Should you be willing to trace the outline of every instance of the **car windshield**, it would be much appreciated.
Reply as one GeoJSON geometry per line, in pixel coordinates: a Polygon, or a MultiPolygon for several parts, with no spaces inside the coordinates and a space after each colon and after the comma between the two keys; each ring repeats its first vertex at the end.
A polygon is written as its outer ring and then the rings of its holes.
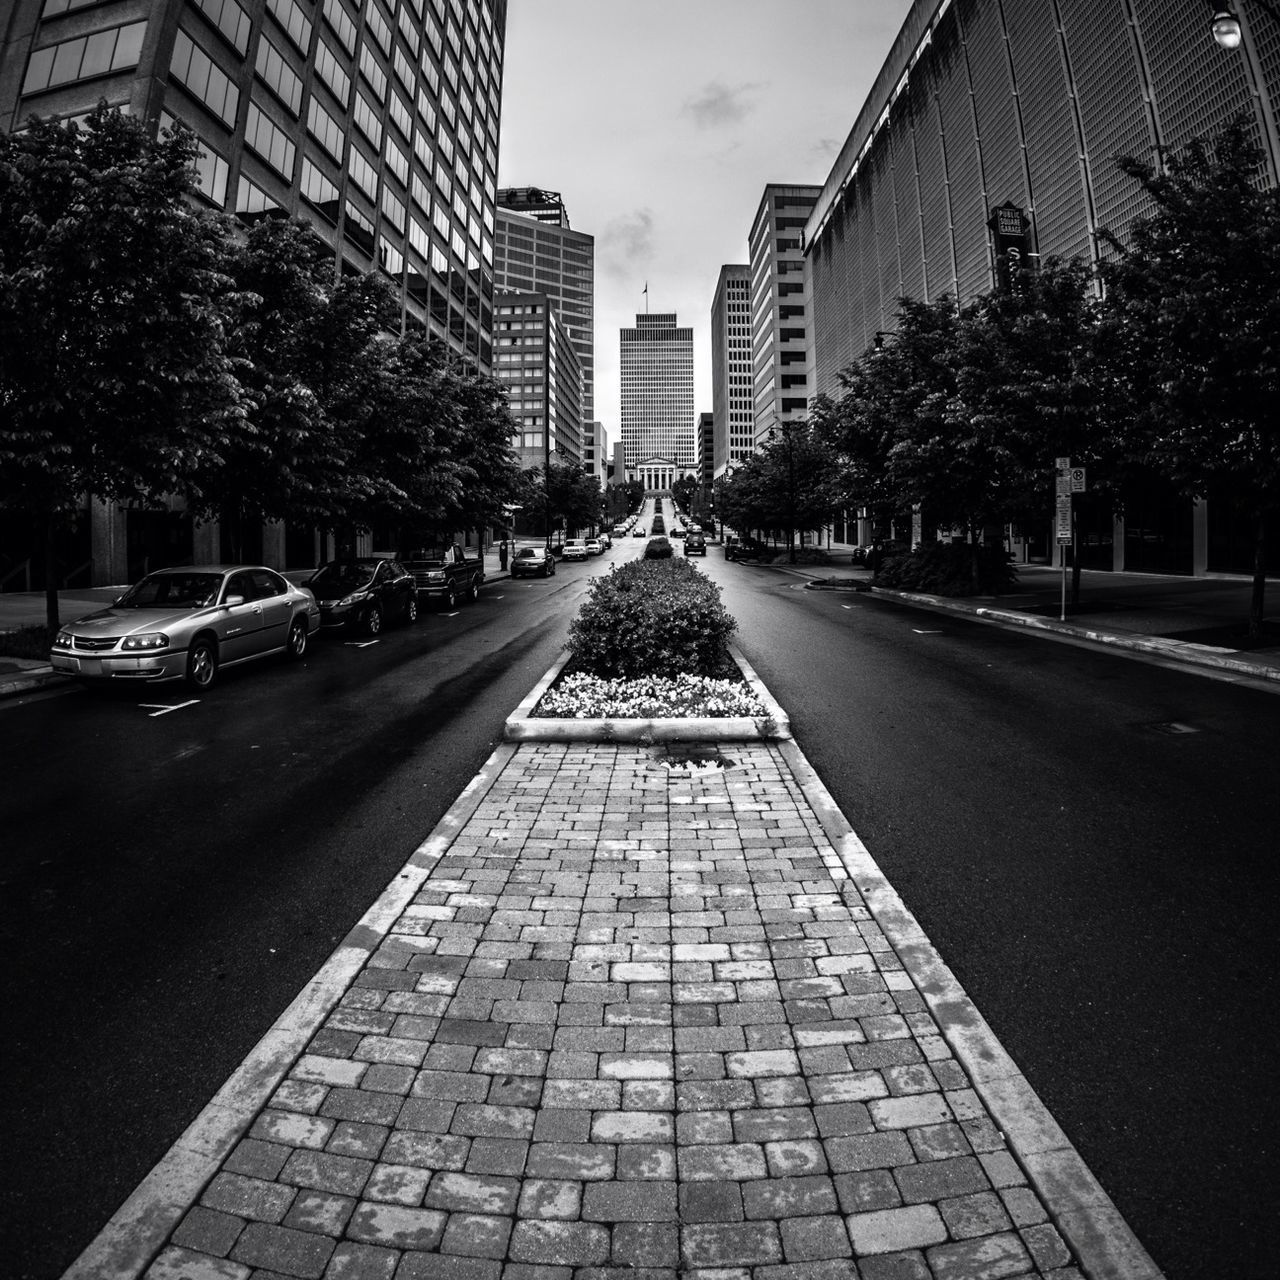
{"type": "Polygon", "coordinates": [[[331,590],[338,593],[344,593],[366,585],[373,576],[374,566],[351,562],[326,564],[306,584],[313,590],[331,590]]]}
{"type": "Polygon", "coordinates": [[[129,590],[119,601],[120,607],[133,608],[181,607],[196,608],[214,604],[222,581],[222,575],[215,573],[194,573],[172,573],[154,574],[143,579],[129,590]]]}
{"type": "Polygon", "coordinates": [[[542,555],[541,551],[536,549],[526,548],[517,552],[516,559],[540,559],[542,555]]]}

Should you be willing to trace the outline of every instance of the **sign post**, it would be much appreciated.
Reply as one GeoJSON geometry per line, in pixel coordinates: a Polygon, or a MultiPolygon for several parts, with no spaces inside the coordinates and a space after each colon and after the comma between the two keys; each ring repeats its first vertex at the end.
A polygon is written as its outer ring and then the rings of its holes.
{"type": "Polygon", "coordinates": [[[1061,564],[1061,586],[1060,621],[1066,622],[1067,581],[1067,547],[1072,544],[1072,520],[1071,473],[1070,458],[1058,457],[1055,461],[1057,473],[1056,482],[1055,533],[1061,564]]]}

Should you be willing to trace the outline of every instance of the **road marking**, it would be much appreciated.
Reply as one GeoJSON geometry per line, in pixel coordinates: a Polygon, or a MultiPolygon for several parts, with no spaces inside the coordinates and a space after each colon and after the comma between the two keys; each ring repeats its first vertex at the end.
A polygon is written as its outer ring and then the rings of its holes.
{"type": "Polygon", "coordinates": [[[914,628],[912,629],[916,634],[927,635],[943,634],[940,630],[923,630],[914,628]]]}
{"type": "Polygon", "coordinates": [[[846,610],[852,610],[852,606],[843,603],[840,607],[846,610]]]}
{"type": "Polygon", "coordinates": [[[362,648],[379,643],[375,638],[361,642],[343,642],[348,647],[355,647],[362,648]]]}
{"type": "Polygon", "coordinates": [[[141,709],[157,708],[150,711],[149,718],[154,718],[161,715],[198,704],[199,699],[192,699],[179,704],[139,704],[141,709]]]}
{"type": "Polygon", "coordinates": [[[447,618],[451,618],[459,616],[459,611],[453,611],[455,612],[445,613],[440,616],[447,618]]]}

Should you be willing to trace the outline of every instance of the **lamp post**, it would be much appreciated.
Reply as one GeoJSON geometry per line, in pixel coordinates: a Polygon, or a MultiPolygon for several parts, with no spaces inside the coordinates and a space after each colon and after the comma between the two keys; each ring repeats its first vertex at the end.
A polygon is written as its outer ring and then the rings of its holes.
{"type": "MultiPolygon", "coordinates": [[[[1214,40],[1225,50],[1235,50],[1241,45],[1243,34],[1240,19],[1230,6],[1215,6],[1211,22],[1211,30],[1214,40]]],[[[1280,25],[1280,15],[1267,0],[1249,0],[1249,4],[1255,4],[1270,16],[1275,21],[1280,25]]]]}
{"type": "Polygon", "coordinates": [[[1265,142],[1272,183],[1280,183],[1280,133],[1255,39],[1250,28],[1251,6],[1256,6],[1280,29],[1280,13],[1269,0],[1209,0],[1212,13],[1210,29],[1214,39],[1221,48],[1228,51],[1242,50],[1249,91],[1254,101],[1259,127],[1265,142]]]}

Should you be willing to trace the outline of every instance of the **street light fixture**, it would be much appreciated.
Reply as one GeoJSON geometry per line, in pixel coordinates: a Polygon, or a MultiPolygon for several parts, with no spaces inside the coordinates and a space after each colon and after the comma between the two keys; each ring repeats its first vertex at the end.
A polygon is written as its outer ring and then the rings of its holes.
{"type": "MultiPolygon", "coordinates": [[[[1240,20],[1232,8],[1228,7],[1216,7],[1211,20],[1211,30],[1215,40],[1221,48],[1230,51],[1239,48],[1242,42],[1242,30],[1240,20]]],[[[1262,9],[1275,21],[1280,25],[1280,15],[1267,0],[1249,0],[1262,9]]]]}

